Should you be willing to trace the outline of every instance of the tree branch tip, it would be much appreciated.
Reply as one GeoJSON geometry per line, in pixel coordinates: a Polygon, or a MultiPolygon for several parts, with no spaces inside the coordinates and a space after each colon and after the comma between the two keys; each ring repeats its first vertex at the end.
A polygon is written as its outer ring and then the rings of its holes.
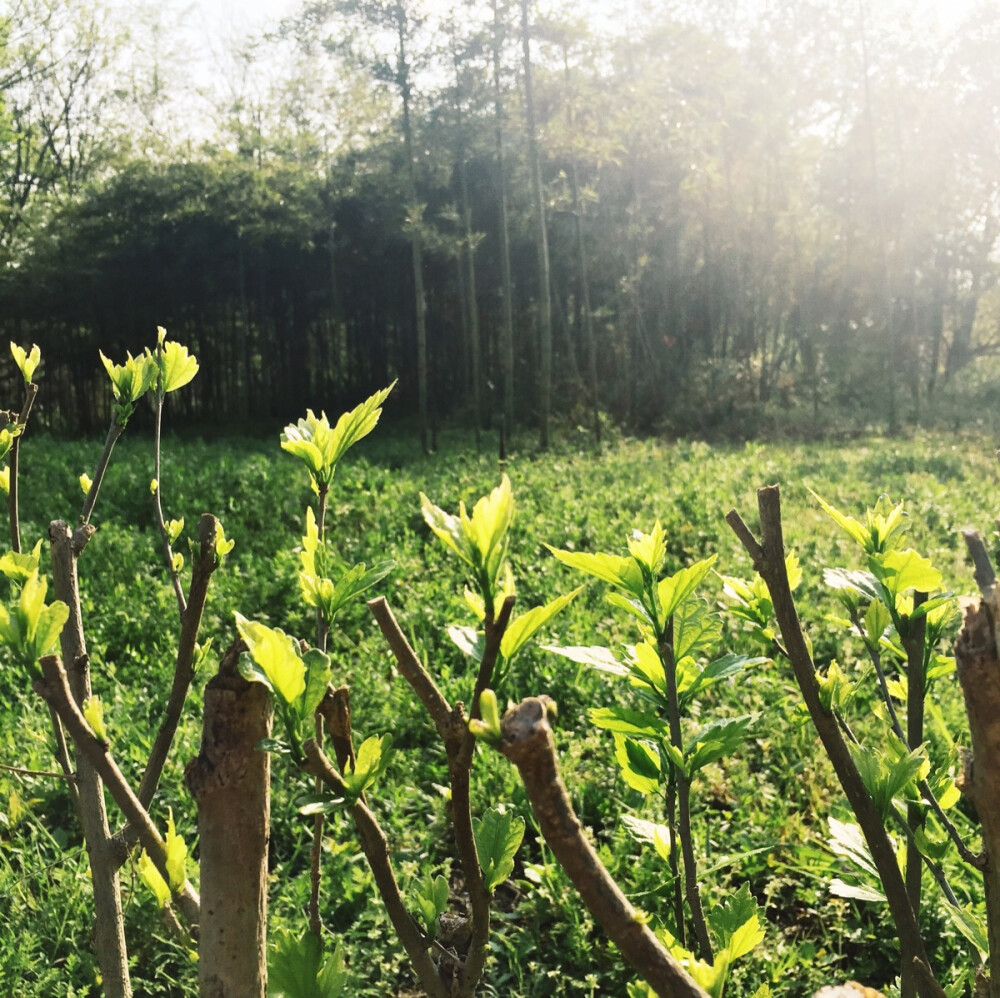
{"type": "Polygon", "coordinates": [[[725,514],[725,519],[750,557],[754,568],[758,573],[763,574],[766,560],[763,548],[736,509],[734,508],[725,514]]]}
{"type": "Polygon", "coordinates": [[[218,520],[212,513],[204,513],[200,516],[198,528],[198,536],[199,542],[203,547],[207,545],[214,545],[218,520]]]}

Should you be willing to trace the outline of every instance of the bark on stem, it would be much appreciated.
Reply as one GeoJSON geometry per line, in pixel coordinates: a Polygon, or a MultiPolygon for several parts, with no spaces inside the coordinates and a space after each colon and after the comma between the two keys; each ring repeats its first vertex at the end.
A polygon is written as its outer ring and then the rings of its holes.
{"type": "MultiPolygon", "coordinates": [[[[139,802],[108,750],[108,745],[95,737],[70,691],[68,678],[59,655],[52,655],[41,658],[42,680],[35,683],[36,692],[55,709],[79,752],[81,765],[85,758],[92,766],[129,822],[136,828],[138,839],[163,878],[169,882],[166,861],[165,843],[148,814],[139,802]]],[[[199,899],[190,883],[186,882],[174,896],[189,925],[196,926],[199,920],[199,899]]]]}
{"type": "MultiPolygon", "coordinates": [[[[778,486],[771,486],[757,490],[762,537],[759,545],[735,509],[729,512],[726,519],[752,558],[754,566],[767,585],[786,652],[813,723],[861,829],[879,874],[900,941],[902,960],[909,966],[917,959],[929,968],[924,946],[892,845],[880,815],[858,772],[834,713],[823,706],[814,663],[804,637],[791,593],[786,568],[778,486]]],[[[929,970],[927,975],[918,978],[918,991],[922,998],[942,998],[944,992],[929,970]]]]}
{"type": "Polygon", "coordinates": [[[186,766],[185,782],[198,806],[202,905],[203,914],[199,946],[199,981],[202,998],[263,998],[266,991],[266,947],[267,863],[269,831],[269,753],[256,750],[257,743],[271,733],[271,704],[267,689],[260,684],[247,682],[239,675],[237,665],[243,642],[236,641],[224,653],[217,675],[206,685],[202,742],[199,755],[186,766]]]}
{"type": "Polygon", "coordinates": [[[506,712],[501,725],[502,739],[499,749],[520,771],[534,813],[547,843],[580,894],[584,902],[629,963],[650,985],[660,998],[707,998],[707,994],[687,974],[662,945],[612,879],[584,834],[559,773],[552,734],[547,718],[547,702],[541,698],[528,698],[506,712]]]}
{"type": "MultiPolygon", "coordinates": [[[[976,607],[968,607],[955,650],[958,678],[964,694],[971,735],[972,761],[960,788],[975,806],[981,825],[984,861],[982,865],[985,889],[989,951],[991,972],[986,991],[987,998],[1000,998],[1000,901],[1000,768],[996,765],[1000,756],[1000,654],[997,647],[998,601],[992,571],[985,573],[977,570],[977,580],[983,593],[983,599],[976,607]]],[[[974,556],[974,543],[982,544],[978,537],[967,534],[966,539],[974,556]]]]}
{"type": "MultiPolygon", "coordinates": [[[[77,806],[89,858],[94,901],[95,945],[106,998],[132,998],[117,862],[110,854],[110,832],[107,819],[103,784],[91,760],[81,751],[77,761],[77,806]]],[[[72,700],[79,706],[90,696],[90,673],[83,630],[76,561],[95,530],[86,524],[73,530],[63,520],[50,523],[49,529],[55,595],[69,607],[69,618],[63,629],[60,640],[63,660],[68,664],[72,700]]]]}
{"type": "Polygon", "coordinates": [[[80,517],[80,525],[88,525],[115,445],[124,431],[124,426],[118,424],[115,411],[116,407],[113,407],[112,419],[101,456],[100,456],[92,483],[84,502],[80,517]]]}
{"type": "MultiPolygon", "coordinates": [[[[374,815],[364,803],[358,801],[350,809],[360,836],[362,848],[391,922],[422,985],[430,998],[450,998],[436,966],[430,956],[428,941],[405,907],[391,865],[387,839],[374,815]]],[[[308,739],[303,746],[306,757],[305,770],[318,778],[337,795],[345,795],[347,791],[343,781],[314,739],[308,739]]]]}
{"type": "MultiPolygon", "coordinates": [[[[483,971],[487,957],[490,922],[490,895],[483,882],[471,814],[470,773],[475,745],[463,704],[449,705],[406,640],[384,598],[380,597],[367,603],[395,655],[400,671],[428,711],[446,748],[452,797],[452,818],[457,853],[470,899],[472,930],[468,949],[460,970],[459,995],[472,995],[483,971]]],[[[469,717],[480,718],[479,698],[492,678],[503,635],[513,610],[515,596],[505,598],[496,620],[488,615],[485,621],[485,646],[474,685],[469,717]]]]}
{"type": "Polygon", "coordinates": [[[9,462],[9,488],[8,503],[12,551],[21,554],[21,547],[19,523],[19,449],[20,441],[38,391],[38,384],[30,383],[26,386],[24,403],[15,425],[21,430],[14,437],[11,446],[9,462]]]}
{"type": "Polygon", "coordinates": [[[172,686],[162,720],[140,783],[138,797],[144,808],[149,808],[153,798],[182,713],[188,690],[193,679],[195,650],[211,577],[217,565],[215,551],[216,517],[205,513],[200,520],[198,534],[200,546],[199,558],[193,567],[189,596],[181,616],[181,631],[172,686]]]}
{"type": "Polygon", "coordinates": [[[399,626],[385,598],[380,596],[367,602],[367,606],[376,620],[394,655],[400,672],[413,689],[430,716],[439,734],[447,741],[451,731],[452,709],[416,655],[399,626]]]}

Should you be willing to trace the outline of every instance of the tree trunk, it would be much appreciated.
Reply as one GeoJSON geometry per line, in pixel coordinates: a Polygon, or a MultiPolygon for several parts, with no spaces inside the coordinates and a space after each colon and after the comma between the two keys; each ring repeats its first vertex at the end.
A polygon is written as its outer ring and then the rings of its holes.
{"type": "Polygon", "coordinates": [[[551,405],[552,356],[552,328],[549,255],[540,159],[538,147],[532,84],[528,6],[530,0],[520,0],[527,136],[536,228],[538,263],[539,350],[538,402],[539,406],[539,441],[543,449],[549,446],[549,420],[551,405]]]}
{"type": "Polygon", "coordinates": [[[501,241],[500,252],[502,291],[502,316],[499,349],[503,394],[503,419],[502,432],[509,433],[513,430],[514,416],[514,363],[513,308],[509,229],[508,224],[503,139],[503,110],[500,68],[500,53],[502,34],[497,0],[493,0],[494,30],[493,55],[494,90],[495,149],[497,171],[497,198],[501,241]]]}
{"type": "Polygon", "coordinates": [[[992,596],[966,611],[964,624],[955,648],[957,675],[964,694],[971,735],[972,758],[966,762],[966,775],[959,783],[963,793],[973,802],[981,824],[983,849],[985,858],[984,875],[991,976],[986,994],[990,998],[1000,998],[1000,768],[996,765],[1000,756],[1000,662],[995,635],[998,619],[995,590],[992,584],[987,587],[992,596]]]}
{"type": "MultiPolygon", "coordinates": [[[[426,298],[424,288],[422,262],[422,243],[418,219],[414,218],[410,227],[410,238],[415,307],[417,356],[418,404],[422,446],[425,453],[430,452],[429,427],[426,298]]],[[[411,98],[409,68],[406,52],[406,24],[405,13],[400,6],[397,23],[398,47],[397,82],[402,96],[404,141],[407,170],[406,174],[408,210],[416,212],[417,197],[410,102],[411,98]]]]}
{"type": "Polygon", "coordinates": [[[242,644],[234,643],[223,656],[217,675],[206,685],[203,735],[200,753],[187,767],[184,780],[198,806],[200,863],[201,918],[199,948],[199,982],[201,998],[265,998],[267,976],[266,957],[267,864],[269,831],[269,754],[256,748],[259,741],[270,736],[271,708],[266,687],[242,679],[237,666],[242,644]]]}

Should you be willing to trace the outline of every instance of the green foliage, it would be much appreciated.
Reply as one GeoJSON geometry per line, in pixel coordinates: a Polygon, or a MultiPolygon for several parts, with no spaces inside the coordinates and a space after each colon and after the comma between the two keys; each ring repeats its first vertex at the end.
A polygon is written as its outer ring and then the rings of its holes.
{"type": "Polygon", "coordinates": [[[514,867],[514,857],[524,836],[525,820],[504,806],[488,808],[481,819],[473,821],[476,845],[487,891],[491,893],[509,877],[514,867]]]}
{"type": "Polygon", "coordinates": [[[10,345],[10,350],[15,363],[22,375],[26,387],[32,383],[34,374],[41,360],[41,351],[37,344],[32,344],[30,353],[12,341],[10,345]]]}
{"type": "Polygon", "coordinates": [[[752,952],[766,937],[760,922],[760,909],[750,893],[749,884],[744,884],[737,892],[719,902],[708,914],[708,922],[717,945],[713,960],[709,963],[694,956],[666,929],[659,930],[659,934],[670,951],[696,982],[704,988],[712,998],[722,998],[734,962],[752,952]]]}
{"type": "Polygon", "coordinates": [[[349,765],[343,774],[343,780],[348,790],[355,798],[359,797],[371,787],[385,770],[391,758],[392,737],[388,734],[381,737],[372,736],[366,739],[359,748],[353,765],[349,765]]]}
{"type": "Polygon", "coordinates": [[[155,383],[159,373],[157,361],[147,352],[134,358],[128,351],[125,364],[119,365],[115,364],[100,351],[99,355],[112,383],[112,388],[116,404],[116,421],[119,426],[124,427],[133,413],[135,404],[155,383]]]}
{"type": "Polygon", "coordinates": [[[419,884],[415,899],[421,918],[423,926],[429,938],[434,939],[438,931],[438,917],[447,910],[449,898],[449,885],[445,877],[440,875],[434,876],[428,873],[419,884]]]}
{"type": "MultiPolygon", "coordinates": [[[[878,879],[828,846],[830,812],[847,823],[834,777],[793,710],[787,671],[756,656],[776,653],[749,634],[747,619],[718,617],[709,574],[698,591],[674,616],[674,648],[707,672],[723,650],[758,661],[696,688],[686,708],[685,741],[717,719],[763,712],[739,752],[702,768],[692,799],[695,822],[712,844],[702,868],[708,906],[748,880],[768,931],[765,941],[731,968],[726,995],[809,994],[828,981],[855,978],[882,988],[897,975],[895,934],[882,905],[832,893],[837,881],[879,892],[878,879]],[[689,637],[705,634],[704,643],[684,652],[689,637]]],[[[953,528],[981,518],[993,501],[992,449],[982,446],[961,460],[951,457],[962,441],[932,435],[912,441],[727,448],[688,443],[614,442],[600,456],[566,449],[541,458],[513,453],[507,466],[518,508],[506,555],[526,602],[544,604],[563,588],[563,566],[538,548],[544,537],[583,551],[613,551],[635,522],[662,522],[669,567],[720,554],[714,568],[739,576],[745,564],[718,511],[752,503],[747,482],[808,479],[840,509],[886,488],[908,499],[906,547],[922,552],[958,592],[973,586],[953,528]]],[[[559,702],[559,749],[569,793],[608,867],[646,910],[669,920],[669,834],[659,796],[641,797],[622,781],[607,728],[592,724],[589,711],[603,711],[631,738],[656,745],[665,734],[650,679],[658,674],[629,614],[610,613],[600,594],[586,590],[546,625],[560,656],[523,646],[499,701],[544,691],[559,702]]],[[[467,696],[467,671],[441,624],[467,611],[444,549],[413,513],[418,490],[475,503],[494,465],[474,457],[473,441],[442,434],[442,451],[432,462],[411,453],[408,439],[377,434],[362,457],[349,452],[331,484],[329,530],[348,566],[390,551],[399,568],[383,582],[419,656],[440,669],[440,684],[453,700],[467,696]]],[[[125,438],[101,490],[101,527],[79,567],[96,689],[114,720],[115,751],[131,766],[156,732],[175,640],[161,625],[175,611],[150,512],[148,442],[125,438]]],[[[289,536],[305,535],[304,483],[272,440],[168,440],[165,472],[174,514],[193,524],[203,508],[219,511],[237,544],[214,579],[203,641],[225,649],[232,637],[233,609],[290,634],[308,634],[315,616],[299,597],[300,555],[289,551],[289,536]]],[[[42,998],[68,991],[96,993],[86,859],[64,787],[0,772],[0,922],[9,932],[0,952],[0,993],[42,998]]],[[[394,734],[393,775],[376,783],[380,819],[397,852],[415,916],[424,922],[415,894],[447,868],[446,798],[433,787],[447,784],[446,767],[425,718],[393,673],[382,641],[363,606],[345,604],[329,642],[335,682],[351,685],[353,714],[366,730],[394,734]]],[[[631,975],[600,935],[528,822],[511,875],[519,894],[500,887],[486,986],[513,998],[626,994],[631,975]]],[[[875,680],[859,636],[825,618],[845,614],[837,595],[822,584],[822,565],[869,572],[864,552],[798,489],[787,485],[786,542],[806,568],[796,595],[824,677],[836,662],[848,696],[841,706],[859,737],[877,734],[875,680]]],[[[324,845],[324,919],[355,971],[345,993],[368,998],[407,988],[409,979],[342,805],[333,808],[324,845]]],[[[308,827],[292,806],[302,789],[273,781],[270,937],[287,930],[299,940],[308,893],[308,827]]],[[[55,441],[32,432],[21,493],[26,550],[46,531],[50,508],[79,508],[78,470],[91,464],[100,442],[55,441]]],[[[197,994],[196,966],[162,924],[141,883],[125,878],[136,993],[173,998],[197,994]]],[[[46,717],[19,669],[0,669],[0,691],[7,705],[0,728],[0,761],[39,770],[52,768],[46,717]]],[[[961,743],[962,705],[955,684],[943,674],[936,682],[928,730],[931,785],[954,796],[955,764],[939,736],[945,730],[961,743]]],[[[975,961],[974,947],[924,881],[931,959],[950,982],[975,961]]],[[[198,711],[190,703],[158,799],[188,829],[192,806],[182,783],[183,764],[199,751],[198,711]]],[[[499,761],[473,769],[473,800],[512,802],[513,814],[528,815],[516,780],[499,761]]],[[[942,861],[963,906],[982,918],[980,885],[948,850],[942,861]]],[[[859,603],[861,615],[899,642],[878,595],[859,603]]],[[[951,812],[963,832],[973,829],[964,803],[953,800],[951,812]]],[[[215,667],[213,649],[199,671],[193,698],[215,667]]],[[[957,623],[942,618],[944,649],[957,623]]],[[[936,842],[941,832],[932,815],[926,834],[936,842]]]]}
{"type": "Polygon", "coordinates": [[[488,495],[477,501],[470,516],[467,511],[464,501],[460,503],[458,516],[453,516],[434,504],[422,492],[420,496],[422,516],[434,534],[464,562],[476,588],[475,595],[481,603],[475,604],[477,610],[482,609],[482,617],[490,609],[491,616],[495,616],[503,597],[508,594],[510,586],[500,586],[500,577],[505,561],[508,544],[508,532],[513,518],[514,504],[509,477],[503,474],[500,484],[488,495]]]}
{"type": "MultiPolygon", "coordinates": [[[[69,617],[69,609],[66,604],[58,600],[46,606],[47,580],[40,576],[36,567],[23,583],[16,604],[9,609],[0,604],[0,639],[10,650],[16,662],[32,676],[41,676],[38,660],[55,649],[64,625],[69,617]]],[[[37,560],[37,549],[33,557],[37,560]]]]}
{"type": "Polygon", "coordinates": [[[352,446],[371,432],[379,421],[382,405],[394,386],[395,382],[388,387],[375,393],[348,413],[343,414],[332,428],[324,412],[317,418],[310,408],[305,418],[286,426],[281,438],[281,447],[305,463],[315,487],[328,487],[332,481],[338,463],[352,446]]]}
{"type": "Polygon", "coordinates": [[[332,953],[324,955],[322,942],[309,930],[299,936],[283,928],[275,933],[270,942],[268,964],[268,998],[339,998],[344,994],[348,979],[342,946],[339,942],[332,953]]]}
{"type": "Polygon", "coordinates": [[[162,327],[158,327],[158,336],[156,350],[153,355],[157,370],[157,390],[162,395],[175,391],[189,383],[195,377],[200,367],[195,357],[191,355],[186,347],[176,342],[165,340],[166,330],[162,327]]]}
{"type": "Polygon", "coordinates": [[[314,648],[301,653],[298,642],[281,630],[248,620],[237,612],[235,616],[237,628],[249,651],[249,660],[241,656],[239,667],[242,676],[249,681],[261,683],[274,695],[277,709],[283,723],[286,742],[272,741],[266,746],[273,751],[289,752],[297,763],[303,760],[302,744],[311,734],[314,712],[325,694],[331,675],[331,663],[328,655],[314,648]]]}

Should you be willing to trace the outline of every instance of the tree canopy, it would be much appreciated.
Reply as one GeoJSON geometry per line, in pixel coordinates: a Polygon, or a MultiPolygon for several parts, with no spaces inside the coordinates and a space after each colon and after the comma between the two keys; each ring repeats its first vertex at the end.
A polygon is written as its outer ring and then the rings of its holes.
{"type": "Polygon", "coordinates": [[[396,405],[434,423],[443,418],[546,426],[547,414],[588,424],[598,409],[634,428],[752,433],[774,412],[811,429],[872,423],[889,429],[968,387],[971,365],[1000,346],[997,241],[1000,223],[1000,8],[981,0],[948,26],[932,26],[895,1],[793,0],[699,3],[688,0],[624,0],[615,6],[497,0],[449,5],[403,0],[306,2],[272,34],[246,38],[232,51],[231,71],[208,105],[184,82],[177,30],[142,7],[126,25],[82,0],[8,0],[0,36],[0,313],[8,338],[41,344],[54,391],[39,416],[55,428],[91,428],[109,417],[95,356],[136,351],[161,324],[199,353],[205,374],[182,416],[211,421],[287,418],[306,406],[334,409],[398,377],[396,405]]]}

